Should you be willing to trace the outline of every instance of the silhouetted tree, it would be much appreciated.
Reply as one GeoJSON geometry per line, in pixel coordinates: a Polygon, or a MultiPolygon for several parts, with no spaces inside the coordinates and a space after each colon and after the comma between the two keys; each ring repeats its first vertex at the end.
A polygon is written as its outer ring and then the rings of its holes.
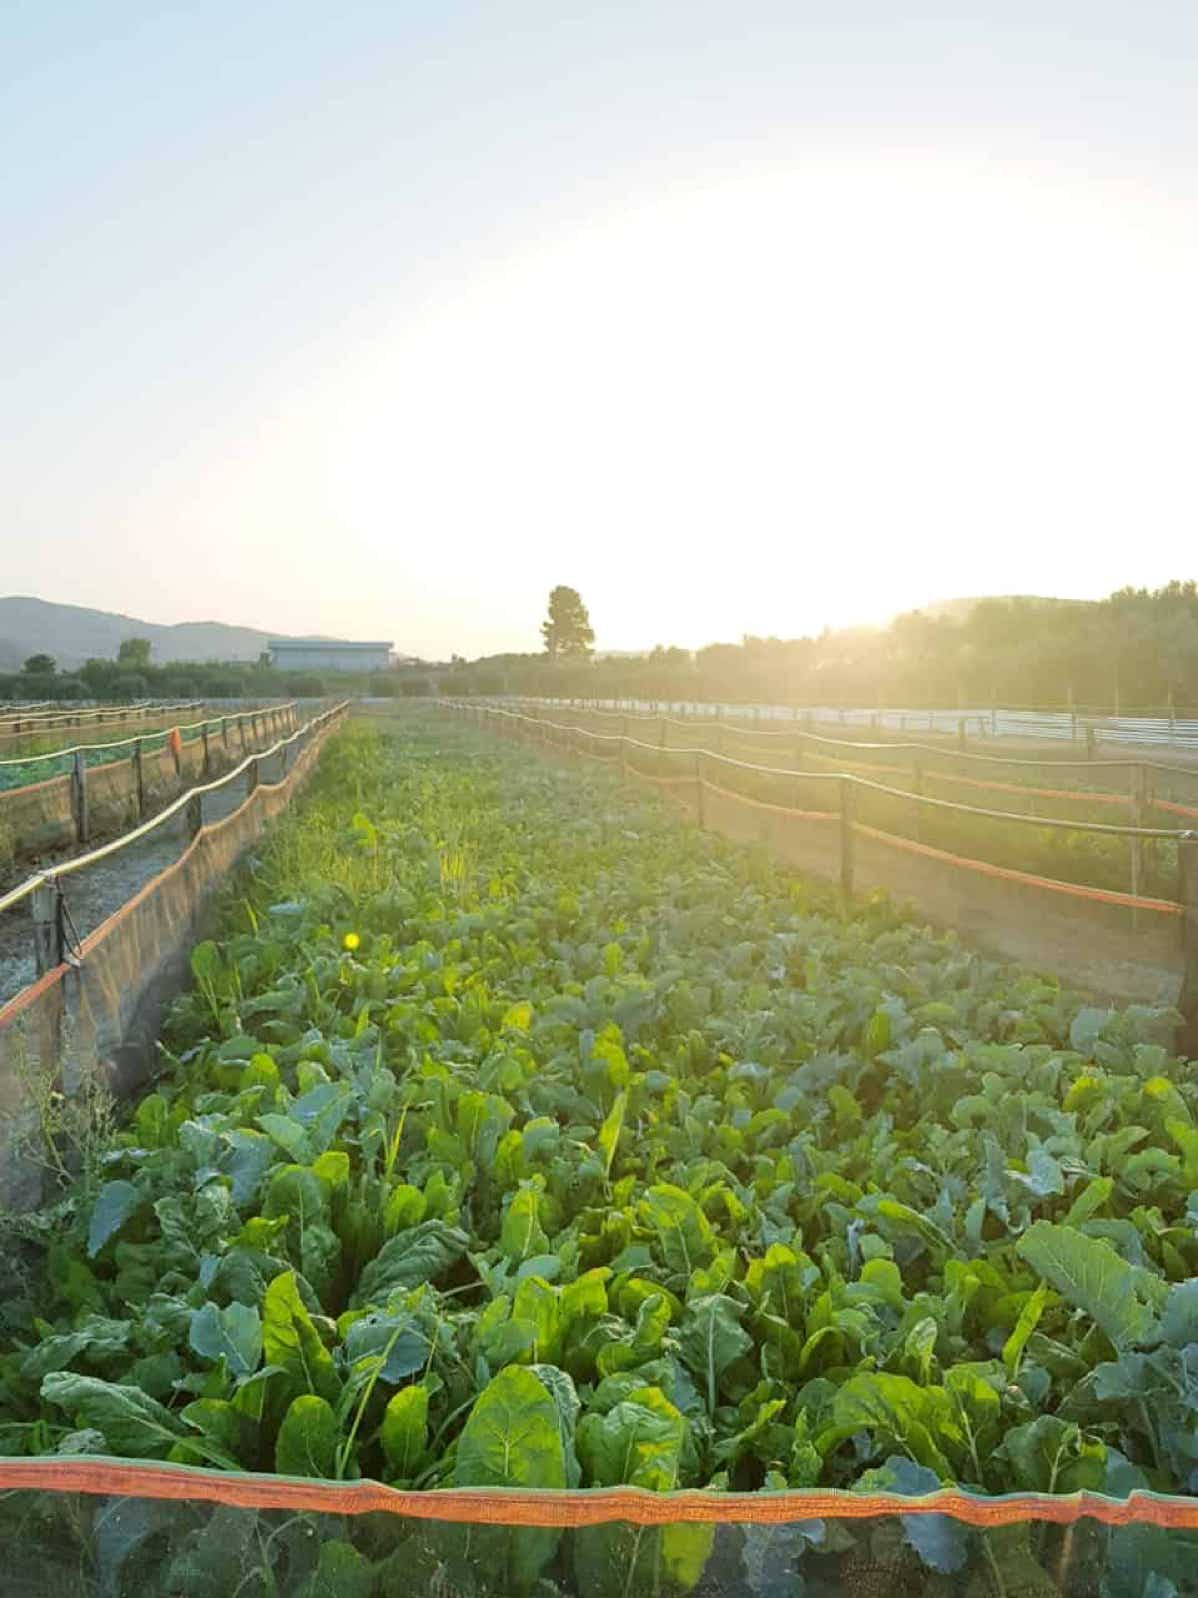
{"type": "Polygon", "coordinates": [[[541,627],[546,653],[551,662],[561,658],[585,658],[591,654],[594,637],[587,610],[575,589],[559,585],[552,590],[549,597],[548,616],[541,627]]]}

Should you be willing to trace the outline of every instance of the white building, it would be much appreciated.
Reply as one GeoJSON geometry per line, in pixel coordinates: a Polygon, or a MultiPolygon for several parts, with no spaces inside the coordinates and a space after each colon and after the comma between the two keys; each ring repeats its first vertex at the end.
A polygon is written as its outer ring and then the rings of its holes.
{"type": "Polygon", "coordinates": [[[289,671],[352,671],[357,672],[386,670],[393,664],[394,646],[392,642],[366,642],[320,639],[294,639],[290,640],[270,640],[268,645],[272,666],[289,671]]]}

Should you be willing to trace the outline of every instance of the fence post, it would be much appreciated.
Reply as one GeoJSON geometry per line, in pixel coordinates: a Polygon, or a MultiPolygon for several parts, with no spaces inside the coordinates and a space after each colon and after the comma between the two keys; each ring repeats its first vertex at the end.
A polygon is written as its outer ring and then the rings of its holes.
{"type": "Polygon", "coordinates": [[[143,744],[141,738],[137,738],[134,742],[132,758],[133,776],[136,797],[138,818],[143,820],[145,812],[145,800],[143,754],[143,744]]]}
{"type": "Polygon", "coordinates": [[[228,718],[224,716],[221,720],[221,738],[224,749],[227,755],[229,747],[229,733],[228,718]]]}
{"type": "Polygon", "coordinates": [[[56,880],[40,882],[31,894],[31,911],[34,935],[36,972],[39,977],[54,969],[62,960],[61,894],[56,880]]]}
{"type": "Polygon", "coordinates": [[[852,901],[853,894],[854,858],[854,839],[853,822],[854,804],[853,779],[846,777],[841,779],[841,819],[840,834],[841,856],[841,893],[846,904],[852,901]]]}
{"type": "Polygon", "coordinates": [[[259,763],[256,758],[250,761],[247,771],[247,796],[252,795],[259,785],[259,763]]]}
{"type": "Polygon", "coordinates": [[[205,778],[210,777],[212,772],[211,750],[208,724],[204,722],[202,729],[203,753],[203,773],[205,778]]]}
{"type": "Polygon", "coordinates": [[[83,845],[87,843],[89,835],[89,826],[86,769],[85,758],[82,751],[76,751],[74,755],[72,778],[72,793],[76,830],[76,837],[78,844],[83,845]]]}
{"type": "Polygon", "coordinates": [[[1086,756],[1087,760],[1094,760],[1096,757],[1096,738],[1094,729],[1091,723],[1087,723],[1085,728],[1086,756]]]}
{"type": "Polygon", "coordinates": [[[1191,1059],[1198,1057],[1198,832],[1186,831],[1181,834],[1178,845],[1179,899],[1183,907],[1182,942],[1183,976],[1178,1008],[1183,1017],[1176,1046],[1176,1053],[1191,1059]]]}
{"type": "Polygon", "coordinates": [[[704,782],[702,768],[702,753],[697,749],[694,758],[694,777],[696,788],[696,799],[697,823],[700,830],[705,829],[705,805],[704,782]]]}
{"type": "MultiPolygon", "coordinates": [[[[1138,762],[1132,767],[1131,780],[1131,824],[1135,827],[1144,827],[1145,821],[1147,786],[1147,770],[1143,764],[1138,762]]],[[[1131,891],[1134,896],[1139,896],[1143,890],[1145,871],[1145,839],[1134,836],[1131,841],[1130,863],[1131,871],[1131,891]]],[[[1132,932],[1138,931],[1139,913],[1133,906],[1132,915],[1132,932]]]]}
{"type": "Polygon", "coordinates": [[[194,839],[201,829],[203,821],[202,808],[202,797],[197,794],[190,798],[185,808],[185,815],[186,829],[189,839],[194,839]]]}

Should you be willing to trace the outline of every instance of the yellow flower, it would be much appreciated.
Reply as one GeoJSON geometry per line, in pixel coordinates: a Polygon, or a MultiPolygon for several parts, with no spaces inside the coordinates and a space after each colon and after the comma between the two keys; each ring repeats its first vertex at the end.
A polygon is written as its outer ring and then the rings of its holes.
{"type": "Polygon", "coordinates": [[[351,951],[357,950],[361,942],[358,933],[350,931],[344,935],[343,943],[346,950],[351,951]]]}

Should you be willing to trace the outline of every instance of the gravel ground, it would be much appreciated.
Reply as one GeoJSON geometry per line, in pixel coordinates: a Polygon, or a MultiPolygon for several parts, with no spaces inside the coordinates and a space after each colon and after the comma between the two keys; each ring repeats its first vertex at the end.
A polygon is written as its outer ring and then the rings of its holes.
{"type": "MultiPolygon", "coordinates": [[[[128,900],[145,883],[179,858],[188,843],[182,814],[137,843],[64,880],[65,901],[80,938],[86,937],[128,900]]],[[[0,914],[0,1004],[5,1003],[33,981],[36,975],[29,905],[28,900],[0,914]]],[[[235,810],[246,797],[245,777],[203,798],[204,822],[212,823],[235,810]]],[[[22,869],[20,878],[71,857],[68,853],[46,858],[22,869]]]]}

